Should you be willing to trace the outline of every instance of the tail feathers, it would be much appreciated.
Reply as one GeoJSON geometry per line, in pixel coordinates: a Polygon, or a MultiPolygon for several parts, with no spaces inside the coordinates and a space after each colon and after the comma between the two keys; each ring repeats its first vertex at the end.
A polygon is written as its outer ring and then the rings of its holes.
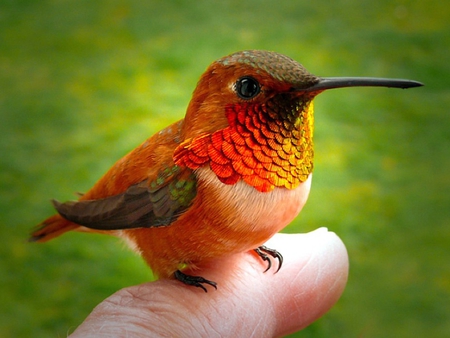
{"type": "Polygon", "coordinates": [[[49,240],[59,236],[68,231],[73,230],[80,226],[65,219],[58,214],[55,215],[50,217],[44,221],[33,231],[29,240],[31,242],[45,242],[49,240]]]}

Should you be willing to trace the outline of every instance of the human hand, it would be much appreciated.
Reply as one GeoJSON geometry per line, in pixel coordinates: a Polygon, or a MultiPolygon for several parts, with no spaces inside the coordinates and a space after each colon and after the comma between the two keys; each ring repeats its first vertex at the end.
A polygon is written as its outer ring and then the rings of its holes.
{"type": "Polygon", "coordinates": [[[348,259],[345,246],[335,234],[324,228],[305,234],[278,234],[266,243],[268,247],[279,250],[284,258],[283,266],[279,272],[275,274],[277,261],[269,271],[263,273],[267,266],[256,254],[242,253],[218,260],[208,265],[202,266],[201,271],[187,272],[191,274],[199,274],[206,278],[217,282],[219,289],[209,288],[207,295],[200,289],[185,285],[175,280],[160,280],[126,288],[117,292],[98,305],[70,337],[74,338],[79,337],[277,337],[301,330],[316,320],[329,310],[339,298],[343,291],[347,281],[348,271],[348,259]]]}

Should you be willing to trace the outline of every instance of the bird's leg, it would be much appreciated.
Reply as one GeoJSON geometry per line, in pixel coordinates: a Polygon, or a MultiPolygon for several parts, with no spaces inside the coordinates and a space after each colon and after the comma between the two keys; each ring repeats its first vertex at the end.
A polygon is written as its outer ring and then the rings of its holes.
{"type": "Polygon", "coordinates": [[[279,263],[278,268],[275,272],[276,273],[279,271],[282,265],[283,261],[283,257],[277,250],[268,248],[269,247],[263,246],[259,246],[258,248],[254,249],[254,250],[263,261],[267,261],[268,262],[268,266],[266,270],[263,272],[266,272],[271,268],[272,264],[270,258],[267,256],[269,255],[274,258],[278,259],[279,263]]]}
{"type": "Polygon", "coordinates": [[[174,274],[174,277],[185,284],[197,287],[199,287],[205,291],[207,293],[207,289],[203,286],[203,284],[207,284],[213,286],[216,290],[218,285],[214,282],[206,279],[200,276],[195,276],[187,275],[180,271],[181,270],[176,270],[174,274]]]}

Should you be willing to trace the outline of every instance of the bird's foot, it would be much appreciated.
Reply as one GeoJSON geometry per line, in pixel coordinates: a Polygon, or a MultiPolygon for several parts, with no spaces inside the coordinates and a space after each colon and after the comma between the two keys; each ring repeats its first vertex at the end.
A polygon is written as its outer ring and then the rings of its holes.
{"type": "Polygon", "coordinates": [[[218,285],[214,282],[206,279],[200,276],[195,276],[187,275],[180,271],[181,270],[176,270],[174,274],[174,277],[185,284],[197,287],[199,287],[205,291],[206,292],[208,291],[207,290],[203,284],[207,284],[213,286],[216,290],[218,285]]]}
{"type": "Polygon", "coordinates": [[[276,273],[279,271],[282,265],[283,261],[283,257],[277,250],[268,248],[269,247],[263,246],[259,246],[258,248],[254,249],[254,250],[263,261],[267,261],[268,265],[267,269],[263,272],[267,272],[272,266],[272,263],[269,257],[268,258],[269,255],[274,258],[278,259],[279,263],[278,268],[275,272],[276,273]]]}

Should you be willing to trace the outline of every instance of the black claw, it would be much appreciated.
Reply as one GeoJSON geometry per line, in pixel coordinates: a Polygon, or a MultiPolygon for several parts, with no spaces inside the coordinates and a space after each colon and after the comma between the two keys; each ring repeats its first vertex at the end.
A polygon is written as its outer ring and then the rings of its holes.
{"type": "Polygon", "coordinates": [[[259,255],[259,256],[262,260],[267,262],[268,264],[268,266],[264,272],[264,273],[268,271],[271,267],[272,265],[271,261],[268,256],[267,254],[262,251],[261,247],[259,247],[253,250],[259,255]]]}
{"type": "Polygon", "coordinates": [[[176,270],[174,274],[174,277],[178,280],[182,282],[187,285],[196,286],[194,287],[199,287],[205,291],[207,293],[207,289],[201,284],[207,284],[213,286],[216,290],[218,285],[214,282],[206,279],[200,276],[193,276],[187,275],[180,271],[181,270],[176,270]]]}
{"type": "Polygon", "coordinates": [[[276,273],[280,270],[283,262],[283,257],[277,250],[271,249],[265,246],[260,246],[257,248],[253,250],[260,256],[263,261],[267,261],[268,262],[268,266],[264,273],[268,271],[271,268],[272,264],[270,259],[268,255],[272,256],[274,258],[278,259],[279,263],[278,268],[275,272],[276,273]]]}

